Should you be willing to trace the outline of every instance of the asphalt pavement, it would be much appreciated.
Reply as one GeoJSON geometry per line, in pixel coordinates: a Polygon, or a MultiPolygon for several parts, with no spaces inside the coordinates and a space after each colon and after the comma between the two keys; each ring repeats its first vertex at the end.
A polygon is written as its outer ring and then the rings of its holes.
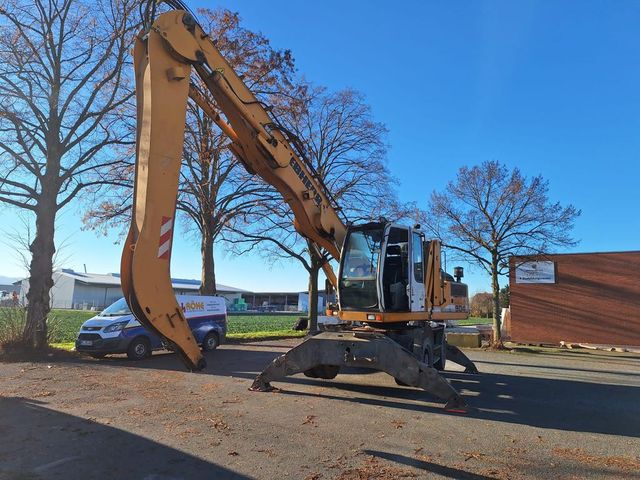
{"type": "Polygon", "coordinates": [[[449,364],[445,375],[473,408],[467,416],[445,413],[440,402],[416,389],[397,386],[391,377],[379,372],[349,371],[330,381],[308,379],[301,374],[273,384],[281,389],[273,393],[248,392],[252,380],[271,360],[295,343],[295,339],[226,346],[207,354],[209,369],[201,373],[186,373],[174,354],[159,354],[138,363],[120,357],[32,363],[0,363],[0,479],[130,479],[153,480],[186,479],[361,479],[430,478],[448,479],[591,478],[640,478],[640,355],[580,351],[518,352],[467,351],[482,373],[468,376],[449,364]]]}

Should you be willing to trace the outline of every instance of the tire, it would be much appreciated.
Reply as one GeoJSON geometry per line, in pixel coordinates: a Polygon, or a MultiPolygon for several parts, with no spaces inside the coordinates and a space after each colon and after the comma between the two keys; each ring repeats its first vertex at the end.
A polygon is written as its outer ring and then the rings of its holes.
{"type": "Polygon", "coordinates": [[[440,341],[440,358],[433,363],[433,367],[437,370],[443,371],[447,364],[447,341],[446,336],[443,329],[440,335],[436,336],[436,341],[440,341]]]}
{"type": "Polygon", "coordinates": [[[105,357],[107,355],[104,353],[90,353],[89,356],[96,359],[101,359],[105,357]]]}
{"type": "Polygon", "coordinates": [[[127,357],[132,360],[141,360],[151,355],[151,350],[150,343],[148,339],[144,337],[136,337],[130,344],[127,350],[127,357]]]}
{"type": "Polygon", "coordinates": [[[435,368],[440,371],[444,371],[445,370],[446,362],[446,342],[443,337],[440,358],[436,361],[434,363],[434,368],[435,368]]]}
{"type": "Polygon", "coordinates": [[[217,332],[212,331],[207,334],[204,338],[202,342],[202,349],[204,352],[211,351],[215,350],[219,345],[219,340],[217,332]]]}
{"type": "Polygon", "coordinates": [[[310,378],[333,379],[336,377],[339,372],[340,368],[339,366],[327,365],[320,365],[303,372],[304,375],[310,378]]]}
{"type": "Polygon", "coordinates": [[[432,348],[433,347],[429,346],[425,349],[422,362],[424,363],[430,367],[433,367],[433,359],[434,355],[433,354],[432,348]]]}

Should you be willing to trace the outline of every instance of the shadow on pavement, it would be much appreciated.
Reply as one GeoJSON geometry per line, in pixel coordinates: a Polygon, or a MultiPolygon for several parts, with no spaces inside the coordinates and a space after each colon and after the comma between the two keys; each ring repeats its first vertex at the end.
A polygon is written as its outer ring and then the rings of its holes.
{"type": "MultiPolygon", "coordinates": [[[[600,374],[605,374],[635,377],[640,377],[640,369],[637,373],[631,372],[597,369],[586,369],[569,367],[565,367],[554,365],[536,365],[520,363],[480,360],[475,362],[481,365],[483,364],[492,365],[504,365],[529,368],[543,369],[548,370],[569,371],[589,373],[600,374]]],[[[628,362],[622,363],[621,361],[620,365],[628,365],[628,362]]]]}
{"type": "Polygon", "coordinates": [[[408,457],[398,454],[391,453],[373,450],[365,450],[364,453],[378,458],[397,463],[425,471],[435,475],[439,475],[443,477],[458,480],[492,480],[497,477],[491,476],[491,477],[480,474],[473,473],[460,469],[446,466],[435,463],[408,457]]]}
{"type": "MultiPolygon", "coordinates": [[[[457,480],[478,480],[522,478],[517,472],[523,467],[507,458],[500,459],[496,462],[487,462],[481,469],[479,473],[474,473],[460,468],[450,467],[422,459],[408,457],[400,454],[374,450],[364,450],[364,453],[377,458],[419,469],[434,475],[457,480]]],[[[638,474],[627,469],[622,470],[610,459],[613,457],[604,457],[597,459],[598,464],[594,464],[595,458],[591,457],[589,462],[582,461],[578,458],[554,458],[552,464],[556,469],[555,473],[550,473],[548,464],[541,462],[534,464],[525,464],[527,473],[533,478],[623,478],[627,479],[640,478],[638,474]]],[[[471,464],[469,468],[479,469],[477,464],[471,464]]]]}
{"type": "Polygon", "coordinates": [[[217,465],[129,432],[49,409],[41,402],[15,397],[5,397],[0,399],[0,478],[27,480],[79,478],[83,479],[132,478],[152,480],[201,479],[223,479],[240,480],[250,478],[217,465]]]}
{"type": "MultiPolygon", "coordinates": [[[[608,372],[596,372],[602,375],[600,383],[526,375],[484,373],[473,375],[456,372],[446,372],[445,376],[466,399],[472,410],[467,416],[479,419],[570,431],[599,433],[640,438],[640,386],[620,385],[610,378],[608,372]]],[[[309,379],[300,375],[273,382],[284,394],[312,396],[392,408],[450,415],[440,408],[422,403],[422,401],[442,403],[419,389],[374,384],[376,378],[366,379],[367,384],[350,382],[350,375],[340,375],[333,381],[309,379]],[[325,387],[329,392],[305,392],[293,390],[295,385],[325,387]],[[341,392],[335,395],[330,390],[341,392]]],[[[197,375],[207,374],[247,379],[247,388],[258,373],[288,348],[250,349],[228,344],[223,348],[207,354],[208,368],[197,375]]],[[[185,371],[176,355],[162,354],[140,362],[130,362],[120,358],[99,362],[104,365],[179,371],[185,371]]],[[[536,369],[536,364],[522,367],[536,369]]],[[[359,370],[346,373],[360,374],[359,370]]],[[[248,392],[247,395],[261,395],[248,392]]]]}

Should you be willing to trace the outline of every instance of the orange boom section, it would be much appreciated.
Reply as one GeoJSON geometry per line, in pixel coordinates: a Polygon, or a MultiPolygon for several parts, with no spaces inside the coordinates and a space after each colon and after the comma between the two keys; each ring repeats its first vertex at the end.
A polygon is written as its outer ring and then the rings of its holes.
{"type": "MultiPolygon", "coordinates": [[[[279,191],[294,213],[296,230],[338,260],[340,247],[346,234],[346,229],[328,192],[314,173],[296,153],[262,105],[227,63],[206,34],[189,13],[177,10],[159,15],[149,31],[137,37],[134,54],[138,122],[134,202],[131,225],[123,250],[121,269],[124,295],[130,307],[140,322],[175,345],[190,369],[202,369],[205,362],[174,296],[170,278],[170,259],[186,113],[187,97],[191,97],[232,141],[231,149],[248,170],[257,174],[279,191]],[[192,65],[207,86],[228,123],[220,115],[189,83],[192,65]]],[[[330,281],[335,284],[335,274],[327,263],[323,269],[330,281]]]]}

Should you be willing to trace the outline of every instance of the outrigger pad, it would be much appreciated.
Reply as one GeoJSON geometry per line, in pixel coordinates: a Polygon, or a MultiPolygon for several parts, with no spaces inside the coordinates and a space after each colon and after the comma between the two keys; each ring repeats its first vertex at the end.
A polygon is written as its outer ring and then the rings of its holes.
{"type": "Polygon", "coordinates": [[[464,373],[479,374],[478,370],[474,363],[467,357],[465,353],[456,346],[447,343],[446,348],[446,355],[447,359],[461,366],[465,367],[464,373]]]}
{"type": "Polygon", "coordinates": [[[273,360],[263,372],[258,375],[249,390],[265,392],[273,390],[270,381],[283,379],[288,376],[309,371],[318,371],[332,367],[334,371],[343,366],[368,368],[385,372],[405,384],[420,388],[444,401],[449,411],[466,412],[467,406],[462,397],[437,370],[419,361],[407,350],[385,335],[375,332],[345,331],[341,332],[323,332],[307,339],[286,353],[273,360]]]}

